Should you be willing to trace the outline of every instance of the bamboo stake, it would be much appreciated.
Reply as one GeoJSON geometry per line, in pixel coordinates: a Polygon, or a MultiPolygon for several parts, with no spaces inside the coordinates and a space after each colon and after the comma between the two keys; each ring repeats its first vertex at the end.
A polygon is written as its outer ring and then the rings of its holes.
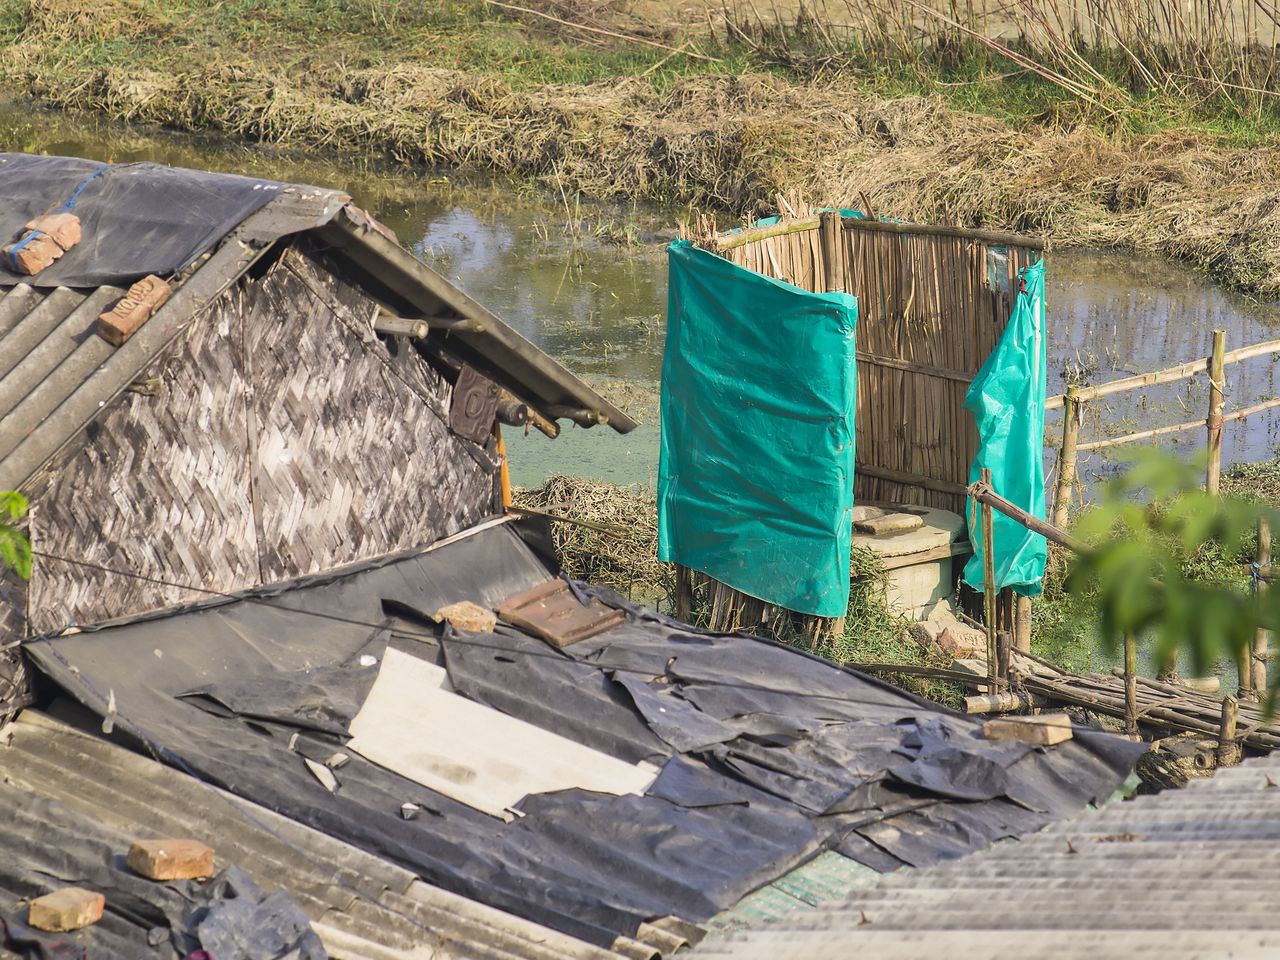
{"type": "Polygon", "coordinates": [[[1063,435],[1059,452],[1057,485],[1054,503],[1053,522],[1057,528],[1065,528],[1069,519],[1070,502],[1075,482],[1077,467],[1077,449],[1080,418],[1079,385],[1068,385],[1063,424],[1063,435]]]}
{"type": "Polygon", "coordinates": [[[1213,496],[1218,495],[1220,487],[1222,435],[1223,429],[1222,411],[1224,391],[1224,372],[1225,330],[1214,330],[1209,367],[1210,395],[1208,416],[1206,421],[1208,445],[1208,460],[1206,468],[1206,491],[1213,496]]]}
{"type": "Polygon", "coordinates": [[[825,280],[825,288],[827,292],[837,292],[842,291],[840,261],[842,252],[841,245],[842,238],[839,213],[827,210],[820,215],[820,234],[825,280]]]}
{"type": "Polygon", "coordinates": [[[1127,633],[1124,639],[1125,732],[1133,737],[1138,734],[1136,653],[1136,637],[1131,633],[1127,633]]]}
{"type": "MultiPolygon", "coordinates": [[[[1250,670],[1251,688],[1254,697],[1260,700],[1267,688],[1267,665],[1269,641],[1269,635],[1267,630],[1260,628],[1256,632],[1253,642],[1251,672],[1250,670]]],[[[1265,571],[1269,569],[1271,562],[1271,532],[1269,520],[1263,516],[1258,519],[1257,537],[1258,541],[1257,562],[1259,570],[1265,571]]],[[[1256,589],[1261,593],[1269,588],[1266,578],[1258,577],[1256,589]]]]}
{"type": "Polygon", "coordinates": [[[1236,740],[1238,703],[1237,698],[1231,696],[1227,696],[1222,699],[1221,717],[1217,755],[1218,766],[1231,766],[1240,762],[1240,747],[1236,740]]]}
{"type": "MultiPolygon", "coordinates": [[[[984,616],[987,640],[987,655],[988,675],[993,692],[997,689],[999,681],[997,655],[996,620],[996,593],[993,548],[993,513],[990,505],[984,502],[981,506],[981,525],[983,560],[984,594],[984,616]]],[[[989,485],[991,480],[991,470],[983,468],[981,474],[982,483],[989,485]]]]}
{"type": "Polygon", "coordinates": [[[1031,652],[1032,614],[1032,601],[1030,597],[1019,595],[1016,600],[1015,621],[1015,638],[1014,647],[1016,651],[1026,653],[1031,652]]]}

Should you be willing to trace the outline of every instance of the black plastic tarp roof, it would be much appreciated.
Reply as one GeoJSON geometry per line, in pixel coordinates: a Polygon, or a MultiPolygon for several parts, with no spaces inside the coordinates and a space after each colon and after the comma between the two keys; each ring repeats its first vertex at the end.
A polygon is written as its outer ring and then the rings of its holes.
{"type": "MultiPolygon", "coordinates": [[[[562,651],[507,626],[485,636],[437,627],[424,615],[463,598],[491,607],[555,573],[511,523],[489,527],[436,550],[189,611],[34,642],[26,648],[41,670],[100,716],[115,703],[115,730],[134,735],[162,760],[407,867],[442,887],[604,945],[658,916],[703,921],[823,848],[835,848],[880,870],[956,857],[1001,837],[1022,835],[1113,793],[1143,748],[1116,737],[1077,728],[1076,739],[1052,749],[981,739],[980,724],[852,671],[752,637],[709,635],[633,607],[621,626],[562,651]],[[573,789],[527,797],[511,824],[484,814],[355,756],[337,772],[341,787],[332,795],[310,774],[301,757],[330,757],[373,677],[361,657],[389,645],[444,666],[456,691],[474,700],[622,759],[653,761],[662,771],[645,795],[610,796],[573,789]],[[406,801],[421,806],[422,815],[406,821],[399,812],[406,801]]],[[[441,737],[466,737],[467,730],[441,730],[441,737]]]]}
{"type": "Polygon", "coordinates": [[[238,176],[177,169],[153,163],[108,164],[76,158],[0,153],[0,243],[6,244],[20,236],[28,220],[46,213],[71,212],[81,218],[82,242],[33,278],[14,272],[0,259],[0,287],[21,283],[39,287],[94,287],[108,284],[125,286],[148,273],[166,277],[186,266],[229,233],[239,223],[279,194],[286,184],[238,176]]]}

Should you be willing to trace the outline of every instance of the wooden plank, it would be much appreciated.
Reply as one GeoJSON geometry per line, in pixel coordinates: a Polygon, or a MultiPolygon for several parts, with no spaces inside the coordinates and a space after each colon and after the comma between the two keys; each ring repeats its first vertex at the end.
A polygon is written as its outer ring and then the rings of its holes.
{"type": "Polygon", "coordinates": [[[1073,735],[1071,719],[1064,713],[1033,716],[1002,717],[986,721],[983,726],[983,735],[986,739],[1007,740],[1016,740],[1048,746],[1072,739],[1073,735]]]}

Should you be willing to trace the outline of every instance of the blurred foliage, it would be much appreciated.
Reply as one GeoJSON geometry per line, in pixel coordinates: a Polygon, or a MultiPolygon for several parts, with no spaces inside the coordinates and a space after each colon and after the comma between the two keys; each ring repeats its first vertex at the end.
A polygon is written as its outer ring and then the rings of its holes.
{"type": "Polygon", "coordinates": [[[0,492],[0,562],[16,571],[24,580],[31,578],[32,554],[29,540],[16,524],[25,518],[28,506],[25,497],[16,492],[0,492]]]}
{"type": "Polygon", "coordinates": [[[1184,654],[1196,675],[1207,675],[1220,660],[1235,659],[1251,644],[1257,628],[1276,629],[1280,624],[1280,590],[1258,592],[1252,589],[1249,565],[1256,554],[1256,532],[1260,519],[1269,522],[1273,531],[1280,532],[1280,511],[1259,500],[1228,494],[1212,497],[1201,488],[1202,470],[1152,448],[1133,452],[1130,467],[1106,488],[1098,504],[1082,515],[1072,531],[1091,548],[1068,561],[1066,587],[1094,617],[1099,638],[1115,652],[1126,633],[1138,637],[1140,643],[1150,643],[1153,662],[1159,667],[1184,654]]]}

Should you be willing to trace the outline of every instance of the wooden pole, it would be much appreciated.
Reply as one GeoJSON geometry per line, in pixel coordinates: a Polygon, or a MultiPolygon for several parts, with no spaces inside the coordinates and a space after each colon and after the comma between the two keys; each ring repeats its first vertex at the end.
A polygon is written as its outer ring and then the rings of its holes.
{"type": "Polygon", "coordinates": [[[1222,412],[1224,392],[1224,371],[1225,333],[1222,329],[1213,331],[1212,350],[1209,360],[1209,371],[1210,391],[1208,417],[1206,422],[1208,441],[1208,460],[1206,470],[1206,491],[1215,497],[1219,492],[1221,468],[1221,452],[1223,425],[1222,412]]]}
{"type": "Polygon", "coordinates": [[[496,440],[496,451],[500,459],[500,486],[503,510],[510,508],[513,504],[508,461],[500,424],[495,421],[493,428],[493,434],[496,440]]]}
{"type": "Polygon", "coordinates": [[[1017,652],[1031,653],[1032,613],[1032,601],[1030,597],[1019,595],[1016,600],[1015,621],[1015,634],[1014,647],[1017,652]]]}
{"type": "Polygon", "coordinates": [[[1046,537],[1050,541],[1079,553],[1088,552],[1088,546],[1054,525],[1035,517],[1001,497],[983,482],[972,484],[968,490],[968,495],[980,503],[986,504],[1022,525],[1027,529],[1046,537]]]}
{"type": "Polygon", "coordinates": [[[825,278],[825,288],[827,292],[839,292],[844,290],[841,266],[843,257],[843,236],[839,213],[835,211],[826,211],[820,214],[820,239],[825,278]]]}
{"type": "Polygon", "coordinates": [[[1075,483],[1077,467],[1077,447],[1080,422],[1080,402],[1078,398],[1079,387],[1074,384],[1068,387],[1064,403],[1063,435],[1058,458],[1058,472],[1053,517],[1053,525],[1064,530],[1069,520],[1070,502],[1075,483]]]}
{"type": "Polygon", "coordinates": [[[1222,699],[1222,705],[1217,756],[1218,766],[1228,766],[1236,764],[1240,761],[1240,748],[1236,741],[1238,705],[1237,697],[1227,696],[1222,699]]]}
{"type": "MultiPolygon", "coordinates": [[[[984,622],[987,640],[987,654],[988,678],[991,682],[990,692],[996,692],[999,677],[996,628],[996,592],[993,547],[994,536],[993,525],[993,512],[991,506],[984,502],[981,506],[981,525],[983,560],[984,594],[984,622]]],[[[982,468],[981,479],[984,484],[990,485],[992,475],[990,469],[982,468]]]]}
{"type": "MultiPolygon", "coordinates": [[[[1253,643],[1250,677],[1252,694],[1257,699],[1261,699],[1267,688],[1267,666],[1269,639],[1268,630],[1260,628],[1256,631],[1253,643]]],[[[1259,571],[1268,573],[1271,563],[1271,531],[1269,521],[1266,517],[1260,517],[1257,526],[1257,537],[1258,541],[1257,562],[1259,571]]],[[[1259,577],[1257,581],[1257,590],[1261,593],[1269,589],[1266,577],[1259,577]]]]}
{"type": "Polygon", "coordinates": [[[677,564],[675,568],[675,594],[676,618],[686,623],[691,621],[693,606],[693,594],[692,573],[689,568],[677,564]]]}
{"type": "Polygon", "coordinates": [[[1124,644],[1125,732],[1133,737],[1138,734],[1137,705],[1136,637],[1132,634],[1126,634],[1124,644]]]}

